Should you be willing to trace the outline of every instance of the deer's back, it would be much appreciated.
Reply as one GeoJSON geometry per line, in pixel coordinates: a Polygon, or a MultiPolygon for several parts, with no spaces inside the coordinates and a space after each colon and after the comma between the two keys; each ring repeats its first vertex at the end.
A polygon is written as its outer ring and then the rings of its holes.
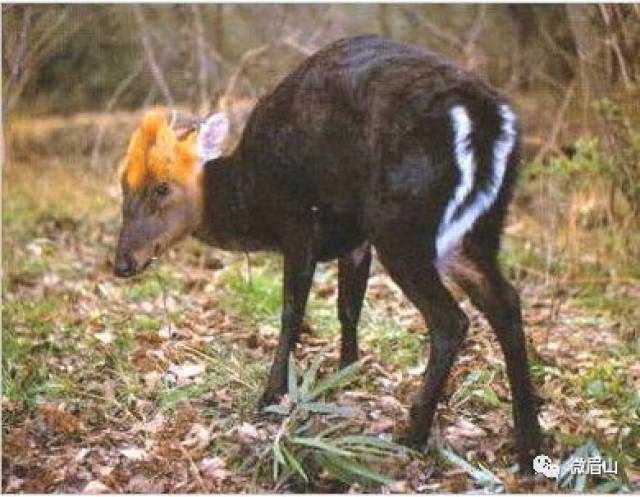
{"type": "MultiPolygon", "coordinates": [[[[364,206],[373,189],[380,187],[381,175],[385,169],[396,169],[395,177],[404,184],[401,188],[421,194],[419,186],[410,183],[429,181],[443,174],[436,171],[418,175],[403,174],[401,156],[427,157],[439,148],[452,146],[449,112],[455,104],[463,104],[471,116],[493,115],[501,97],[478,79],[444,57],[419,48],[390,41],[373,35],[340,40],[315,54],[284,79],[274,90],[259,101],[246,127],[239,149],[242,160],[266,189],[262,204],[272,203],[274,209],[284,209],[289,203],[308,208],[316,207],[327,216],[326,226],[334,228],[339,238],[342,231],[357,233],[353,238],[360,238],[364,206]]],[[[438,167],[435,161],[425,160],[424,168],[438,167]]]]}

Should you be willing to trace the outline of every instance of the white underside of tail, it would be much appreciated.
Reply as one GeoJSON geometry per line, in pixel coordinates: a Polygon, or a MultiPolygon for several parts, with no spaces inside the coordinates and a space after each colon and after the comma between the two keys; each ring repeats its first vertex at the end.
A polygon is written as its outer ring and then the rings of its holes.
{"type": "Polygon", "coordinates": [[[464,236],[472,227],[477,220],[495,201],[501,188],[509,156],[514,148],[516,138],[515,123],[516,117],[508,106],[503,104],[499,108],[502,124],[500,133],[493,146],[493,158],[491,166],[491,176],[487,186],[476,194],[475,198],[455,220],[454,214],[463,203],[474,187],[477,165],[475,156],[470,141],[472,129],[472,122],[465,107],[460,105],[451,108],[449,113],[451,118],[454,135],[454,151],[455,161],[460,173],[460,180],[449,201],[439,227],[436,242],[436,248],[437,258],[441,258],[458,245],[464,236]]]}

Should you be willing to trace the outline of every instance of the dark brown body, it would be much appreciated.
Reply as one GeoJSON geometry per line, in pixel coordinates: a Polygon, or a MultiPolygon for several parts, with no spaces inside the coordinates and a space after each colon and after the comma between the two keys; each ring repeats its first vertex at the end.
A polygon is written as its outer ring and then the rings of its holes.
{"type": "Polygon", "coordinates": [[[490,189],[495,176],[498,147],[505,131],[504,99],[479,80],[438,55],[371,35],[341,40],[312,56],[257,104],[234,154],[205,163],[203,218],[195,236],[208,243],[229,250],[275,250],[284,254],[282,334],[262,404],[274,402],[287,388],[287,359],[297,337],[317,261],[339,259],[339,315],[342,327],[342,365],[358,359],[356,329],[368,277],[372,244],[389,274],[422,313],[430,329],[431,347],[425,384],[416,401],[406,442],[417,446],[425,443],[443,386],[468,327],[467,318],[441,281],[443,271],[455,280],[490,321],[504,352],[514,400],[514,416],[521,469],[529,472],[541,438],[529,377],[517,291],[500,274],[497,262],[499,241],[519,162],[517,140],[508,149],[505,173],[492,200],[455,247],[443,255],[435,247],[445,210],[463,180],[458,161],[466,149],[457,148],[451,108],[462,108],[474,126],[466,145],[475,159],[473,181],[454,215],[461,218],[468,209],[479,209],[481,193],[490,189]]]}

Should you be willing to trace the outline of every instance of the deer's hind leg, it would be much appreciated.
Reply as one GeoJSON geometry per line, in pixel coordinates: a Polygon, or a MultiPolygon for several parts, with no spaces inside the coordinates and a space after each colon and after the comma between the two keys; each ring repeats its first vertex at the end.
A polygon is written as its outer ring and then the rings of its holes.
{"type": "Polygon", "coordinates": [[[382,245],[376,244],[379,257],[392,278],[397,283],[408,298],[420,311],[428,325],[431,345],[429,359],[423,385],[412,406],[409,430],[401,441],[409,446],[420,447],[427,441],[437,405],[450,370],[465,337],[468,327],[468,319],[442,282],[424,241],[405,238],[400,244],[395,239],[390,243],[382,245]]]}
{"type": "Polygon", "coordinates": [[[530,379],[522,321],[520,299],[517,290],[505,279],[500,270],[497,259],[497,250],[493,250],[481,241],[471,239],[465,246],[470,247],[473,243],[473,249],[464,249],[451,260],[445,271],[467,294],[475,307],[486,317],[497,337],[505,358],[507,373],[512,393],[513,401],[512,408],[520,467],[522,472],[532,473],[532,459],[539,453],[541,440],[537,405],[530,379]]]}

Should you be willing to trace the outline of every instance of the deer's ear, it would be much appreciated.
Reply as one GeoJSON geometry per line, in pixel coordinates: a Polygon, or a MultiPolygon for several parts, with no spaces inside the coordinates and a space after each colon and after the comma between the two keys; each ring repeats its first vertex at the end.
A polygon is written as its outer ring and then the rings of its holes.
{"type": "Polygon", "coordinates": [[[197,150],[199,158],[203,163],[221,156],[221,147],[224,140],[227,136],[229,131],[229,120],[225,113],[218,113],[212,115],[206,119],[204,123],[201,125],[197,140],[197,150]]]}

